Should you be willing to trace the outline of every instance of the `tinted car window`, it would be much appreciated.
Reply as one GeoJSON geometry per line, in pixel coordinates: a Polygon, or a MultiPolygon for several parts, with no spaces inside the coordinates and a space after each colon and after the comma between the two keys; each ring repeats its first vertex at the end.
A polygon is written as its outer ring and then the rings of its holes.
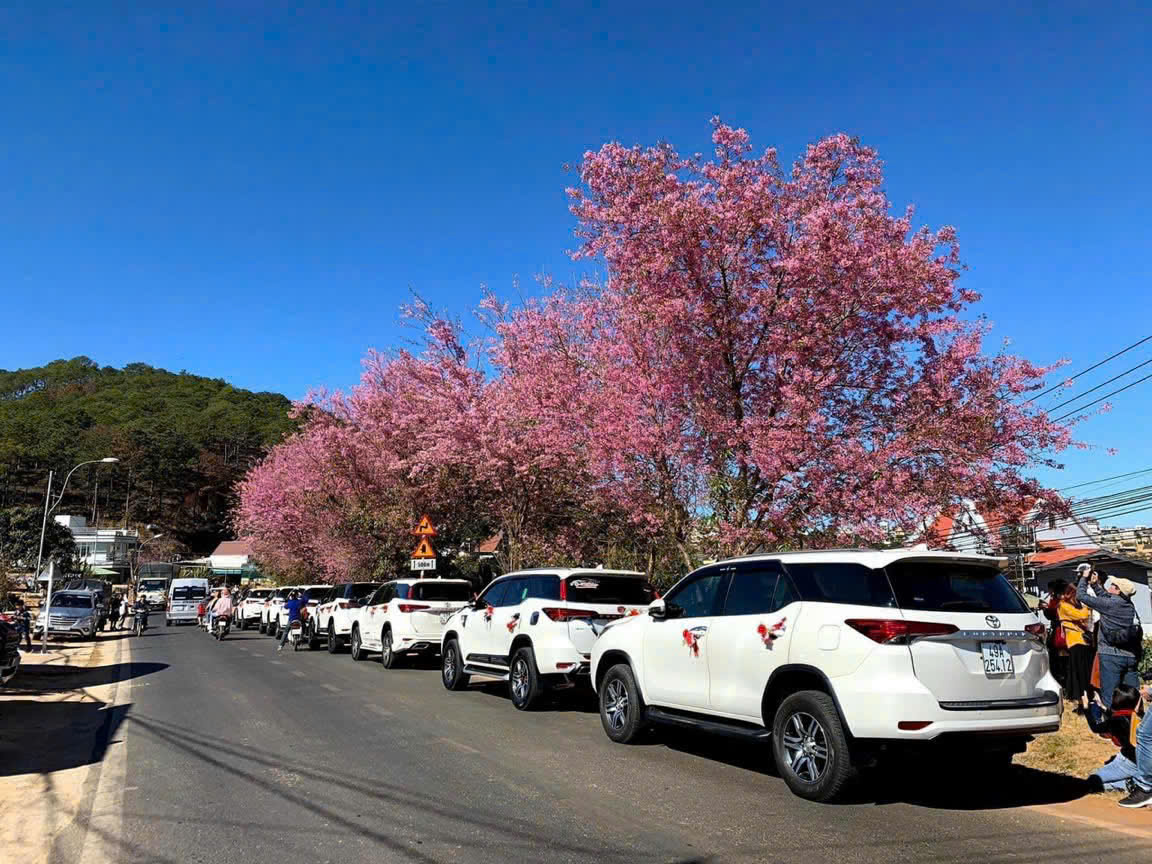
{"type": "Polygon", "coordinates": [[[93,606],[93,599],[91,595],[77,595],[62,594],[55,595],[51,604],[52,608],[84,608],[91,609],[93,606]]]}
{"type": "Polygon", "coordinates": [[[726,570],[717,568],[691,576],[673,588],[667,597],[667,603],[679,606],[684,610],[682,617],[702,617],[716,614],[720,589],[727,576],[726,570]]]}
{"type": "Polygon", "coordinates": [[[430,580],[412,586],[412,599],[427,601],[458,601],[467,602],[471,597],[471,587],[468,583],[452,582],[443,582],[436,580],[430,580]]]}
{"type": "Polygon", "coordinates": [[[512,606],[517,605],[522,602],[528,591],[528,578],[516,578],[507,581],[507,585],[505,593],[503,594],[499,603],[490,601],[494,607],[501,606],[512,606]]]}
{"type": "Polygon", "coordinates": [[[777,562],[756,562],[744,565],[739,565],[735,568],[724,606],[723,615],[745,615],[760,614],[772,611],[780,568],[777,562]]]}
{"type": "Polygon", "coordinates": [[[369,595],[379,587],[379,583],[366,582],[356,583],[345,586],[343,595],[345,599],[361,599],[369,595]]]}
{"type": "Polygon", "coordinates": [[[653,591],[644,578],[587,573],[570,576],[566,581],[566,599],[571,602],[595,604],[628,604],[647,605],[653,598],[653,591]]]}
{"type": "Polygon", "coordinates": [[[557,575],[539,575],[528,578],[528,597],[549,600],[559,600],[560,594],[560,581],[557,575]]]}
{"type": "Polygon", "coordinates": [[[1029,611],[1027,606],[996,567],[971,563],[926,561],[902,561],[890,565],[887,569],[900,608],[927,611],[950,611],[1016,613],[1029,611]]]}
{"type": "Polygon", "coordinates": [[[180,586],[173,589],[172,600],[195,600],[204,599],[206,595],[205,589],[200,586],[180,586]]]}
{"type": "Polygon", "coordinates": [[[791,603],[799,601],[801,597],[787,574],[781,573],[777,583],[772,605],[770,611],[774,612],[783,608],[791,603]]]}
{"type": "Polygon", "coordinates": [[[895,600],[884,571],[869,568],[859,564],[830,562],[806,563],[795,563],[787,562],[785,567],[801,597],[809,601],[895,608],[895,600]]]}
{"type": "Polygon", "coordinates": [[[396,599],[408,599],[410,595],[410,586],[406,584],[396,584],[396,599]]]}
{"type": "Polygon", "coordinates": [[[494,607],[500,606],[507,592],[508,581],[501,582],[492,584],[483,594],[481,599],[485,602],[494,607]]]}

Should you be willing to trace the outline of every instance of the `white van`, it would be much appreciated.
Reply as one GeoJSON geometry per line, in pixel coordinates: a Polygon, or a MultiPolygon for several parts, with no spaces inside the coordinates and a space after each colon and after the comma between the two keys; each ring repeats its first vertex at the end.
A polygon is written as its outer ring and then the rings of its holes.
{"type": "Polygon", "coordinates": [[[174,622],[196,623],[198,616],[198,606],[207,601],[209,590],[209,581],[205,578],[178,578],[171,581],[166,616],[166,626],[171,626],[174,622]]]}

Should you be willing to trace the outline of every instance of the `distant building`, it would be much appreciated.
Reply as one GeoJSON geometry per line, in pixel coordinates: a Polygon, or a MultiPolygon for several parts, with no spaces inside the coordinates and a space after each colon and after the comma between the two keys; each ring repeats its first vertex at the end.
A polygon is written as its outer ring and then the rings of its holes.
{"type": "Polygon", "coordinates": [[[71,515],[58,515],[53,518],[57,523],[69,530],[75,543],[78,559],[91,566],[113,567],[117,565],[129,566],[133,555],[140,543],[138,532],[133,529],[101,529],[89,526],[86,517],[71,515]]]}
{"type": "Polygon", "coordinates": [[[205,561],[211,568],[213,579],[232,584],[259,579],[261,574],[252,560],[252,550],[249,542],[242,540],[222,541],[205,561]]]}

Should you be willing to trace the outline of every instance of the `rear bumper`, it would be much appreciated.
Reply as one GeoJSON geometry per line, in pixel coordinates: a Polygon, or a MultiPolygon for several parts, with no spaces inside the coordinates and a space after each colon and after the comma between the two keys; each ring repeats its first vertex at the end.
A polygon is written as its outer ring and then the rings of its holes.
{"type": "Polygon", "coordinates": [[[880,674],[874,669],[831,679],[834,694],[851,733],[855,738],[912,741],[931,741],[948,736],[994,736],[1021,737],[1059,730],[1063,708],[1060,684],[1048,673],[1039,681],[1034,691],[1026,696],[976,701],[940,701],[907,668],[901,669],[893,665],[880,674]],[[925,725],[920,728],[900,728],[900,723],[925,725]]]}

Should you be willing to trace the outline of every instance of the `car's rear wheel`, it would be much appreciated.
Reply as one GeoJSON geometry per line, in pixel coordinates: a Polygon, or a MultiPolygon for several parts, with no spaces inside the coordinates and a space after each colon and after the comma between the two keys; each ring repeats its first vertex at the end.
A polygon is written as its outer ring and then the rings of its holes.
{"type": "Polygon", "coordinates": [[[519,710],[529,710],[538,702],[541,691],[541,687],[535,661],[534,652],[531,647],[522,647],[515,652],[510,668],[509,677],[509,691],[512,703],[519,710]]]}
{"type": "Polygon", "coordinates": [[[399,658],[394,650],[393,643],[393,637],[390,629],[386,628],[382,631],[381,638],[381,663],[384,669],[394,669],[398,664],[399,658]]]}
{"type": "Polygon", "coordinates": [[[314,622],[312,622],[309,627],[308,634],[308,642],[307,646],[309,650],[315,650],[320,646],[320,641],[316,631],[316,626],[314,622]]]}
{"type": "Polygon", "coordinates": [[[333,654],[337,653],[339,648],[339,643],[336,637],[334,629],[334,623],[330,621],[327,633],[327,647],[328,653],[333,654]]]}
{"type": "Polygon", "coordinates": [[[266,626],[262,617],[257,626],[258,633],[262,634],[266,634],[266,626]]]}
{"type": "Polygon", "coordinates": [[[604,730],[611,740],[618,743],[632,743],[645,728],[645,709],[631,668],[626,664],[617,664],[608,670],[599,688],[599,700],[600,714],[604,730]]]}
{"type": "Polygon", "coordinates": [[[442,654],[442,682],[447,690],[458,691],[465,689],[469,684],[470,676],[464,672],[463,661],[457,639],[449,639],[444,646],[442,654]]]}
{"type": "Polygon", "coordinates": [[[855,775],[848,740],[832,698],[822,691],[802,691],[785,698],[777,710],[772,727],[772,745],[776,764],[781,776],[794,794],[805,799],[824,802],[837,798],[855,775]]]}
{"type": "Polygon", "coordinates": [[[351,655],[353,660],[358,662],[367,659],[362,647],[360,632],[358,626],[354,626],[351,635],[351,655]]]}

